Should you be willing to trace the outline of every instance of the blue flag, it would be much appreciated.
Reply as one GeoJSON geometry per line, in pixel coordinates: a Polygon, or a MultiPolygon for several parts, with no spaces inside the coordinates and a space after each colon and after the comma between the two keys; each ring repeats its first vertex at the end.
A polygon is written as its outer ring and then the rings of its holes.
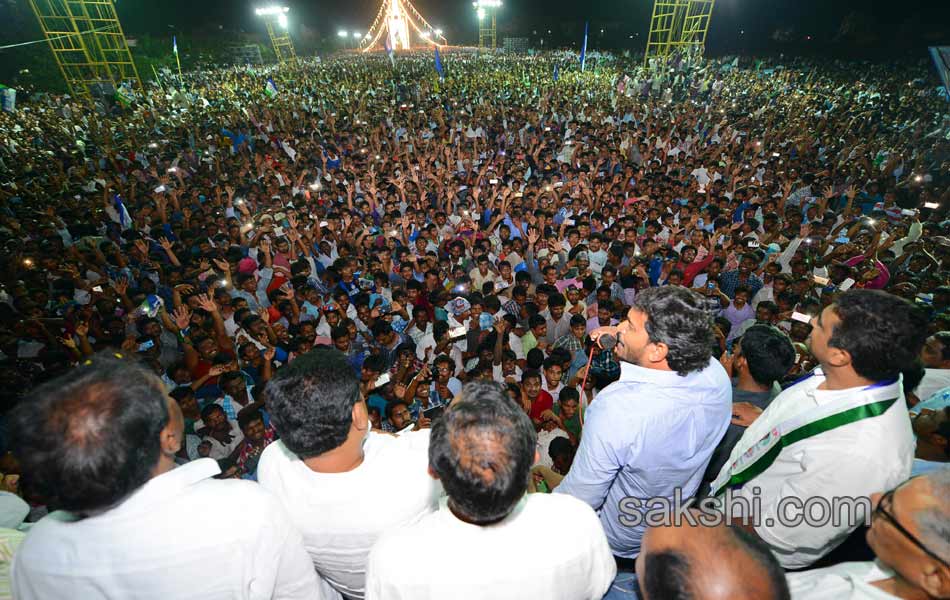
{"type": "Polygon", "coordinates": [[[553,81],[558,83],[559,79],[559,69],[558,64],[554,66],[553,77],[553,81]]]}
{"type": "Polygon", "coordinates": [[[444,81],[445,76],[440,53],[438,48],[436,45],[435,50],[435,70],[439,75],[440,81],[444,81]]]}
{"type": "Polygon", "coordinates": [[[395,66],[394,61],[394,52],[391,44],[389,35],[384,36],[384,47],[386,52],[393,67],[395,66]]]}
{"type": "Polygon", "coordinates": [[[588,33],[589,23],[585,21],[585,29],[583,43],[581,51],[580,59],[581,69],[582,73],[585,69],[586,61],[586,55],[588,40],[588,33]]]}
{"type": "Polygon", "coordinates": [[[115,212],[115,216],[113,218],[120,226],[123,231],[132,227],[132,219],[123,202],[120,195],[117,194],[113,196],[113,208],[115,212]]]}
{"type": "Polygon", "coordinates": [[[177,36],[173,36],[173,53],[178,56],[177,37],[177,36]]]}

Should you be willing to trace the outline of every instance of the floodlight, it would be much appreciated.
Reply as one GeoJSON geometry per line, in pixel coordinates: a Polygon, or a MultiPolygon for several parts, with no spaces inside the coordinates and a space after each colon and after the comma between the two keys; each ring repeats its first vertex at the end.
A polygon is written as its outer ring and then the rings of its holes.
{"type": "Polygon", "coordinates": [[[358,32],[353,32],[352,35],[353,38],[360,38],[362,34],[358,32]]]}
{"type": "Polygon", "coordinates": [[[435,29],[434,33],[438,36],[442,36],[443,34],[443,30],[441,29],[435,29]]]}
{"type": "Polygon", "coordinates": [[[425,39],[429,39],[430,37],[430,33],[428,32],[423,32],[419,35],[421,35],[421,37],[425,39]]]}
{"type": "Polygon", "coordinates": [[[477,11],[477,16],[480,21],[485,19],[486,13],[486,12],[484,8],[478,8],[477,11]]]}
{"type": "Polygon", "coordinates": [[[289,7],[284,6],[269,5],[271,6],[262,7],[255,10],[255,14],[258,16],[266,16],[281,15],[289,12],[289,7]]]}
{"type": "Polygon", "coordinates": [[[344,30],[340,30],[339,32],[338,30],[338,36],[342,38],[348,37],[348,32],[344,30]]]}
{"type": "Polygon", "coordinates": [[[278,23],[283,29],[287,29],[288,27],[288,19],[286,15],[284,14],[279,14],[277,18],[278,22],[278,23]]]}

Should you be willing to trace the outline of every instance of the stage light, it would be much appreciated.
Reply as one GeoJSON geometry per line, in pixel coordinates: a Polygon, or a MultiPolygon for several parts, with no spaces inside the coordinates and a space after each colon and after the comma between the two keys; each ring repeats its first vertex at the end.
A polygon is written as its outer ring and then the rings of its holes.
{"type": "Polygon", "coordinates": [[[270,6],[263,7],[255,10],[255,14],[258,16],[266,16],[281,15],[289,12],[289,8],[285,6],[278,6],[272,5],[270,6]]]}
{"type": "Polygon", "coordinates": [[[424,39],[427,39],[427,41],[430,37],[430,33],[428,32],[423,32],[419,35],[424,39]]]}
{"type": "Polygon", "coordinates": [[[339,32],[338,30],[338,36],[342,38],[344,38],[348,37],[348,32],[344,30],[340,30],[339,32]]]}
{"type": "Polygon", "coordinates": [[[435,29],[435,31],[434,33],[438,36],[442,36],[443,34],[443,30],[441,29],[435,29]]]}
{"type": "Polygon", "coordinates": [[[484,19],[486,15],[486,11],[482,8],[478,8],[477,11],[477,16],[479,20],[479,21],[484,20],[484,19]]]}
{"type": "Polygon", "coordinates": [[[361,37],[362,34],[358,32],[353,32],[352,37],[357,39],[361,37]]]}
{"type": "Polygon", "coordinates": [[[472,4],[478,8],[497,8],[503,5],[501,0],[478,0],[472,4]]]}
{"type": "Polygon", "coordinates": [[[286,15],[284,14],[279,14],[277,18],[278,22],[278,23],[283,29],[287,29],[288,27],[288,19],[286,15]]]}

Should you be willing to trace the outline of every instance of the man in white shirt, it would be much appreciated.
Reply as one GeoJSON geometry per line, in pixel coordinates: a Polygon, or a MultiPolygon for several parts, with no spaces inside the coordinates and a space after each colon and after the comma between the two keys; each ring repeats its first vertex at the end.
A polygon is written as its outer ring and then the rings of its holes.
{"type": "Polygon", "coordinates": [[[492,382],[476,381],[465,386],[459,399],[434,423],[429,451],[429,472],[441,481],[449,497],[438,512],[428,515],[415,525],[383,536],[370,553],[366,592],[367,599],[422,600],[437,598],[511,600],[530,598],[574,600],[603,598],[617,570],[607,541],[594,510],[577,499],[564,495],[526,494],[530,468],[537,459],[536,434],[530,420],[519,405],[510,400],[502,387],[492,382]]]}
{"type": "Polygon", "coordinates": [[[335,592],[317,578],[302,544],[301,537],[274,497],[251,482],[211,479],[220,471],[214,460],[201,459],[175,469],[175,455],[180,448],[184,427],[182,414],[156,377],[133,363],[103,355],[34,391],[30,402],[20,404],[9,417],[15,452],[35,491],[61,508],[36,524],[17,552],[12,569],[13,595],[22,600],[80,599],[84,600],[167,599],[230,600],[237,597],[279,599],[339,598],[335,592]]]}
{"type": "Polygon", "coordinates": [[[950,519],[950,469],[945,469],[909,480],[890,492],[872,495],[871,500],[875,505],[867,540],[877,559],[873,562],[856,562],[840,564],[827,568],[788,574],[788,583],[794,600],[880,599],[903,598],[950,598],[950,535],[947,530],[950,519]]]}
{"type": "Polygon", "coordinates": [[[441,486],[427,475],[428,430],[407,432],[398,437],[371,432],[367,407],[360,395],[359,382],[342,354],[333,349],[318,348],[285,366],[269,384],[265,396],[272,421],[281,438],[263,452],[258,469],[258,482],[280,499],[304,537],[304,544],[318,572],[347,598],[363,598],[367,557],[373,544],[385,531],[415,522],[436,509],[441,486]]]}
{"type": "MultiPolygon", "coordinates": [[[[717,497],[729,489],[733,498],[759,503],[754,532],[770,546],[785,569],[807,568],[842,543],[865,517],[862,505],[856,505],[853,516],[816,523],[787,521],[779,516],[789,496],[804,502],[812,498],[865,497],[879,489],[891,489],[908,478],[914,455],[914,440],[899,375],[917,358],[926,337],[926,318],[918,308],[898,297],[881,291],[853,290],[842,294],[814,320],[808,346],[822,368],[776,397],[765,411],[743,402],[733,405],[734,424],[748,426],[709,491],[717,497]]],[[[738,501],[721,507],[739,518],[748,518],[738,501]]]]}

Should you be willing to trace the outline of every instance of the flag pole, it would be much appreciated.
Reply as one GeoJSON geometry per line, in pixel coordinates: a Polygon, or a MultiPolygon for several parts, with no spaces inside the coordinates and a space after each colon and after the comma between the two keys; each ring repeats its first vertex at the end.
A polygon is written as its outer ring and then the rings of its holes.
{"type": "Polygon", "coordinates": [[[177,44],[177,36],[173,36],[173,50],[176,60],[177,67],[179,76],[180,86],[182,88],[184,87],[183,83],[183,79],[181,67],[179,54],[177,44]]]}
{"type": "Polygon", "coordinates": [[[164,94],[165,90],[163,86],[159,76],[155,67],[154,62],[151,66],[153,73],[160,88],[163,92],[164,94]]]}

